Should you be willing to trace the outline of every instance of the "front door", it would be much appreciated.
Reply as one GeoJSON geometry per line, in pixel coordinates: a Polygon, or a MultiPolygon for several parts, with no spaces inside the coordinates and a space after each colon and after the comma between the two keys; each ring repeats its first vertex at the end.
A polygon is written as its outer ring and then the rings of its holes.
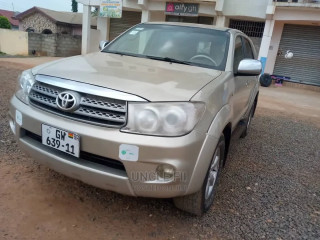
{"type": "Polygon", "coordinates": [[[234,63],[233,67],[235,88],[234,89],[233,107],[233,111],[235,123],[239,122],[244,116],[249,106],[249,100],[251,96],[251,93],[255,85],[256,77],[250,76],[241,76],[237,75],[238,66],[241,60],[251,58],[249,59],[254,59],[253,53],[251,47],[249,49],[250,43],[246,39],[241,36],[237,36],[235,40],[234,63]],[[248,46],[245,45],[249,44],[248,46]]]}

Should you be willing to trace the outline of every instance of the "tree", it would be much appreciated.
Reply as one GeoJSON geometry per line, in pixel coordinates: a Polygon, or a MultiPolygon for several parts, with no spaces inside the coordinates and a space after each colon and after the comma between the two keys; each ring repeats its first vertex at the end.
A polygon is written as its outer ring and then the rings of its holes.
{"type": "Polygon", "coordinates": [[[72,8],[72,12],[78,12],[78,4],[76,0],[72,0],[72,6],[71,4],[72,8]]]}
{"type": "Polygon", "coordinates": [[[9,18],[3,17],[5,16],[0,16],[0,28],[9,29],[11,29],[11,25],[8,19],[9,18]]]}

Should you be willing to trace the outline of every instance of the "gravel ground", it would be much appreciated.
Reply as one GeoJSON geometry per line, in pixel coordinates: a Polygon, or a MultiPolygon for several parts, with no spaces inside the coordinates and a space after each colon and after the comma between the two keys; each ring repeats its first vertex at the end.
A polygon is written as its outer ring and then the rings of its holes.
{"type": "Polygon", "coordinates": [[[95,188],[66,177],[37,164],[21,152],[12,137],[7,122],[8,102],[15,89],[15,79],[24,66],[11,63],[1,63],[0,68],[0,211],[0,239],[86,239],[94,237],[96,239],[220,239],[320,239],[320,127],[307,118],[297,117],[292,113],[279,112],[259,106],[248,137],[240,140],[238,131],[233,137],[228,162],[222,174],[214,205],[204,217],[193,217],[174,208],[171,200],[148,199],[128,197],[95,188]]]}

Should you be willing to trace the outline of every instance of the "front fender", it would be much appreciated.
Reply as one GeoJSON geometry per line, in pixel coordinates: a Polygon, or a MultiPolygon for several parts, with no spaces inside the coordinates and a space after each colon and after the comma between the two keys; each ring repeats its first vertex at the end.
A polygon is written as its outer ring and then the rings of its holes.
{"type": "Polygon", "coordinates": [[[190,183],[186,192],[186,195],[191,194],[196,192],[201,188],[214,153],[216,146],[223,131],[225,127],[231,120],[231,108],[229,104],[228,104],[221,108],[221,109],[216,115],[208,131],[204,142],[201,149],[194,169],[191,178],[190,183]]]}

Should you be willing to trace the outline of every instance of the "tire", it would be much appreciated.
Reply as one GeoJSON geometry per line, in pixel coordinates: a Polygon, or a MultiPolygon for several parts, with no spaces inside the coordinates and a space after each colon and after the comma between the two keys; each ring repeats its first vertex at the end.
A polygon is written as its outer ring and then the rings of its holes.
{"type": "Polygon", "coordinates": [[[202,185],[201,189],[197,192],[193,194],[180,197],[177,197],[173,199],[175,206],[181,210],[185,211],[192,214],[200,216],[209,210],[213,203],[215,194],[219,181],[220,174],[222,169],[225,155],[225,139],[222,134],[217,145],[214,153],[213,158],[210,163],[209,168],[207,171],[206,176],[202,185]]]}
{"type": "Polygon", "coordinates": [[[263,74],[261,75],[259,80],[261,85],[261,86],[265,87],[269,87],[271,85],[272,81],[272,79],[270,75],[265,73],[266,74],[263,74]]]}
{"type": "Polygon", "coordinates": [[[254,113],[255,109],[255,103],[254,103],[250,110],[250,112],[246,120],[245,121],[245,128],[240,136],[240,138],[245,138],[248,134],[248,133],[251,123],[254,113]]]}

